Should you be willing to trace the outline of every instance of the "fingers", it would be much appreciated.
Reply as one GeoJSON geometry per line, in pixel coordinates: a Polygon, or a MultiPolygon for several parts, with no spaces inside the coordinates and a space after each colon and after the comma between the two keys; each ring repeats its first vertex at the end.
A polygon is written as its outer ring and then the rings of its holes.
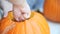
{"type": "Polygon", "coordinates": [[[17,13],[13,15],[15,16],[13,17],[17,20],[15,21],[22,21],[26,19],[21,15],[17,13]],[[17,15],[16,16],[16,14],[17,14],[17,15]]]}
{"type": "Polygon", "coordinates": [[[19,21],[17,22],[22,21],[26,19],[22,16],[18,17],[15,17],[16,21],[19,21]]]}
{"type": "Polygon", "coordinates": [[[26,19],[30,18],[31,12],[30,8],[27,4],[26,7],[25,7],[21,9],[23,11],[21,12],[25,14],[23,14],[24,18],[26,18],[26,19]]]}
{"type": "Polygon", "coordinates": [[[24,20],[24,18],[22,14],[21,15],[21,11],[18,7],[14,6],[14,12],[13,10],[14,17],[16,21],[20,21],[24,20]]]}
{"type": "Polygon", "coordinates": [[[15,20],[18,21],[26,20],[26,19],[30,18],[31,12],[29,6],[23,8],[19,6],[15,6],[14,4],[14,10],[13,8],[14,12],[13,10],[15,20]]]}
{"type": "Polygon", "coordinates": [[[25,19],[31,18],[30,17],[31,13],[27,13],[23,15],[25,19]]]}
{"type": "Polygon", "coordinates": [[[18,9],[15,5],[14,8],[14,12],[13,10],[14,17],[18,22],[19,20],[19,16],[20,18],[21,13],[19,9],[19,7],[18,9]]]}

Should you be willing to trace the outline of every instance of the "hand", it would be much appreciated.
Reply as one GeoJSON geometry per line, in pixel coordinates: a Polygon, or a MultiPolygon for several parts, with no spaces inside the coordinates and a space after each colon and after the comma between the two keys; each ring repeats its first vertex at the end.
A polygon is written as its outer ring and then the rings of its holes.
{"type": "Polygon", "coordinates": [[[15,5],[13,10],[15,11],[13,11],[14,17],[16,20],[17,21],[22,21],[28,19],[30,17],[31,13],[30,9],[28,5],[25,5],[27,6],[22,8],[21,6],[17,6],[15,5]]]}
{"type": "MultiPolygon", "coordinates": [[[[13,8],[13,14],[15,15],[13,15],[16,21],[20,21],[25,20],[29,18],[31,14],[30,8],[27,3],[26,0],[10,0],[10,2],[14,5],[13,8]]],[[[5,18],[8,14],[8,11],[10,10],[6,10],[10,8],[5,8],[5,5],[3,5],[4,7],[4,16],[5,18]]]]}

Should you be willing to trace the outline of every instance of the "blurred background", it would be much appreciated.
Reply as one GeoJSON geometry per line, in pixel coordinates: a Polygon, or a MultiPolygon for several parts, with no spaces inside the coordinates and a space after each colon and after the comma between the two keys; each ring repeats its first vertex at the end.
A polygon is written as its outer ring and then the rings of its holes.
{"type": "MultiPolygon", "coordinates": [[[[28,3],[31,9],[32,10],[36,10],[34,11],[38,10],[43,13],[43,12],[44,0],[27,0],[28,3]]],[[[50,21],[46,19],[49,25],[50,29],[50,33],[53,34],[60,34],[60,23],[50,21]]],[[[2,18],[3,14],[1,7],[0,10],[0,20],[2,18]]]]}
{"type": "Polygon", "coordinates": [[[44,0],[27,0],[28,3],[32,11],[33,10],[38,10],[42,12],[43,12],[43,10],[44,0]]]}

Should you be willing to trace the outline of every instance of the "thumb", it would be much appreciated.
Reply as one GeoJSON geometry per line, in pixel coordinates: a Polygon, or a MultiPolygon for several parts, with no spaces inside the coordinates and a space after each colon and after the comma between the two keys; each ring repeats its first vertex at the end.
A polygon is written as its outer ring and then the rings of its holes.
{"type": "Polygon", "coordinates": [[[27,12],[29,13],[26,13],[22,16],[25,16],[23,17],[27,19],[30,18],[31,14],[31,12],[27,12]]]}

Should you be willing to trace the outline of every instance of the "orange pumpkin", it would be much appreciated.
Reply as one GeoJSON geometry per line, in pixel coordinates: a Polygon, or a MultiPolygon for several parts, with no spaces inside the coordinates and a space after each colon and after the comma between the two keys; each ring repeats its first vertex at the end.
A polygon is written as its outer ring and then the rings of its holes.
{"type": "Polygon", "coordinates": [[[31,17],[28,19],[24,21],[20,22],[18,22],[14,21],[12,13],[13,12],[9,12],[8,16],[0,21],[1,25],[0,23],[0,33],[3,34],[50,34],[49,26],[48,25],[44,17],[40,14],[36,12],[32,12],[31,17]]]}
{"type": "Polygon", "coordinates": [[[52,21],[60,22],[60,0],[45,0],[44,7],[44,13],[45,17],[52,21]]]}

